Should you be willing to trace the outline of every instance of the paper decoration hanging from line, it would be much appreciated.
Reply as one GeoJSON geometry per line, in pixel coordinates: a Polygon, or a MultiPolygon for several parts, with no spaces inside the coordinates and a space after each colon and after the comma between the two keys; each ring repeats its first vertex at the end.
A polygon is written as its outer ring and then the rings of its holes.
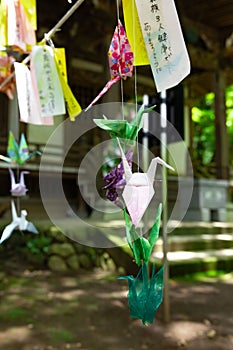
{"type": "Polygon", "coordinates": [[[64,48],[54,48],[54,55],[57,69],[63,92],[66,104],[67,111],[69,115],[71,121],[74,121],[77,116],[82,110],[81,106],[80,105],[73,94],[69,85],[68,86],[67,78],[66,63],[65,52],[64,48]]]}
{"type": "Polygon", "coordinates": [[[19,177],[19,182],[16,182],[15,177],[13,170],[9,168],[9,170],[11,181],[11,189],[10,191],[12,196],[17,197],[25,196],[28,189],[27,189],[25,184],[24,175],[30,173],[27,171],[21,171],[19,177]]]}
{"type": "Polygon", "coordinates": [[[26,231],[31,232],[35,234],[39,233],[35,226],[34,227],[33,223],[26,220],[27,212],[26,210],[21,210],[20,216],[18,216],[13,199],[11,202],[12,218],[12,222],[5,227],[2,234],[0,241],[0,244],[10,237],[15,229],[19,229],[21,231],[26,231]]]}
{"type": "Polygon", "coordinates": [[[18,100],[20,115],[20,121],[36,125],[53,125],[53,117],[50,116],[42,118],[40,111],[39,103],[37,97],[36,92],[33,86],[32,76],[30,71],[26,65],[22,63],[15,62],[14,65],[15,70],[16,84],[18,100]]]}
{"type": "Polygon", "coordinates": [[[65,114],[65,105],[63,92],[56,66],[53,49],[47,45],[37,45],[33,46],[31,56],[31,70],[34,71],[33,78],[34,76],[36,80],[36,84],[38,92],[40,105],[41,109],[41,117],[47,117],[51,116],[61,115],[65,114]]]}
{"type": "Polygon", "coordinates": [[[154,194],[154,189],[153,184],[157,167],[157,163],[172,170],[175,170],[159,157],[154,158],[151,162],[149,167],[147,173],[138,172],[132,173],[131,169],[127,161],[124,153],[121,147],[120,142],[119,143],[120,150],[124,168],[126,183],[122,196],[134,226],[137,227],[149,204],[154,194]]]}
{"type": "Polygon", "coordinates": [[[155,1],[147,0],[135,0],[142,31],[148,54],[152,71],[157,89],[158,92],[162,91],[177,85],[190,73],[190,61],[184,40],[175,5],[173,0],[159,0],[155,1]]]}
{"type": "MultiPolygon", "coordinates": [[[[35,26],[36,16],[36,8],[35,4],[30,3],[31,7],[28,7],[29,3],[25,8],[20,0],[2,0],[0,5],[1,19],[0,28],[1,35],[0,42],[1,46],[9,46],[21,51],[26,52],[30,50],[31,46],[36,44],[35,26]],[[30,20],[27,14],[31,11],[33,12],[30,17],[30,20]],[[29,11],[25,11],[26,7],[29,11]]],[[[24,0],[24,6],[26,3],[24,0]]]]}
{"type": "Polygon", "coordinates": [[[145,65],[149,65],[150,63],[147,52],[145,44],[143,37],[139,19],[135,2],[135,0],[122,0],[123,7],[124,19],[126,31],[127,36],[133,52],[134,54],[134,66],[145,65]]]}
{"type": "Polygon", "coordinates": [[[37,28],[37,21],[36,4],[36,0],[20,0],[24,8],[25,12],[27,15],[29,21],[33,29],[36,30],[37,28]]]}
{"type": "Polygon", "coordinates": [[[25,138],[24,134],[21,134],[19,145],[16,141],[14,136],[12,132],[10,130],[9,134],[8,139],[7,153],[8,157],[0,155],[0,159],[8,163],[24,164],[27,160],[28,161],[37,155],[41,155],[41,152],[37,151],[33,151],[32,153],[29,153],[28,145],[25,138]]]}
{"type": "Polygon", "coordinates": [[[119,20],[117,27],[115,29],[110,46],[108,54],[111,79],[105,86],[95,99],[91,103],[86,109],[86,112],[90,108],[110,89],[112,85],[119,81],[121,78],[125,79],[132,76],[133,70],[133,53],[124,29],[124,28],[119,20]]]}

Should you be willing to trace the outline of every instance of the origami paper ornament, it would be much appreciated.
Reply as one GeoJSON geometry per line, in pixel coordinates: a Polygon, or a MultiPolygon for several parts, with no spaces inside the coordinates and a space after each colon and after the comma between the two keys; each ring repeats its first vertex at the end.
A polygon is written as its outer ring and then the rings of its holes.
{"type": "Polygon", "coordinates": [[[111,88],[111,86],[121,79],[125,79],[132,76],[133,70],[133,53],[130,46],[129,42],[124,29],[124,28],[119,20],[118,24],[115,29],[109,49],[108,54],[111,80],[107,83],[103,89],[98,95],[91,103],[86,109],[86,111],[94,105],[99,99],[101,97],[111,88]]]}
{"type": "Polygon", "coordinates": [[[27,171],[22,171],[20,174],[20,179],[18,183],[16,183],[15,176],[14,177],[14,172],[10,169],[9,169],[11,181],[11,195],[16,197],[20,197],[25,195],[28,190],[26,187],[24,179],[24,175],[30,173],[27,171]]]}
{"type": "Polygon", "coordinates": [[[155,267],[153,264],[152,269],[151,278],[149,281],[148,270],[148,263],[144,262],[135,280],[133,276],[122,276],[117,278],[122,279],[127,279],[129,287],[128,300],[131,318],[141,319],[143,324],[145,325],[148,323],[152,324],[157,310],[161,303],[163,298],[163,267],[155,274],[155,267]]]}
{"type": "Polygon", "coordinates": [[[19,229],[21,231],[27,231],[37,234],[39,233],[35,226],[30,222],[26,220],[27,212],[26,210],[21,210],[21,214],[22,215],[18,216],[17,213],[13,199],[11,202],[12,218],[12,222],[8,225],[5,227],[0,240],[0,245],[4,241],[10,237],[15,229],[19,229]]]}
{"type": "MultiPolygon", "coordinates": [[[[106,184],[103,188],[106,192],[107,199],[108,199],[113,202],[118,206],[123,209],[122,194],[126,182],[124,178],[124,169],[122,160],[116,167],[115,167],[103,178],[106,184]]],[[[125,156],[130,167],[131,169],[132,167],[132,162],[133,152],[130,148],[130,150],[128,150],[125,156]]]]}
{"type": "Polygon", "coordinates": [[[124,168],[126,183],[124,190],[122,195],[125,202],[126,207],[130,215],[133,225],[137,227],[149,204],[154,194],[154,190],[153,185],[155,175],[158,163],[172,170],[175,170],[159,157],[154,158],[151,162],[149,167],[147,173],[143,173],[139,172],[132,173],[124,153],[118,140],[119,145],[124,168]]]}
{"type": "Polygon", "coordinates": [[[41,155],[41,152],[37,151],[33,151],[30,155],[28,147],[24,134],[21,134],[20,142],[19,145],[16,141],[14,136],[12,132],[9,132],[8,140],[8,144],[7,151],[8,157],[0,155],[0,159],[8,163],[12,163],[23,164],[27,161],[28,161],[36,155],[41,155]]]}
{"type": "Polygon", "coordinates": [[[151,111],[156,106],[152,106],[146,109],[144,105],[142,105],[135,116],[132,120],[133,121],[129,122],[126,120],[108,120],[105,116],[105,119],[93,119],[93,120],[97,126],[103,129],[108,132],[113,139],[120,138],[128,140],[133,141],[137,138],[138,133],[141,129],[143,125],[143,117],[144,113],[147,113],[151,111]]]}
{"type": "Polygon", "coordinates": [[[161,213],[162,209],[162,205],[160,204],[158,208],[158,209],[155,221],[151,229],[148,239],[146,237],[140,236],[139,235],[136,230],[133,224],[132,226],[130,220],[128,213],[124,209],[124,215],[126,226],[126,235],[128,243],[133,253],[135,261],[137,265],[141,265],[141,261],[148,262],[150,256],[153,251],[155,245],[157,241],[159,236],[160,222],[161,213]]]}

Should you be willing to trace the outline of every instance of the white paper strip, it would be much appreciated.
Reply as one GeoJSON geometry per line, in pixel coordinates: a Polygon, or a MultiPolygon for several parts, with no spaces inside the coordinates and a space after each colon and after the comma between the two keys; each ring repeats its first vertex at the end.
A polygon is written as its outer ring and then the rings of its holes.
{"type": "Polygon", "coordinates": [[[190,73],[190,62],[183,36],[179,20],[174,2],[174,0],[136,0],[136,4],[143,35],[147,50],[156,86],[158,92],[162,91],[177,85],[190,73]]]}
{"type": "Polygon", "coordinates": [[[29,70],[25,64],[16,62],[14,64],[16,80],[16,84],[18,100],[20,115],[20,120],[23,122],[38,125],[53,125],[53,118],[51,117],[45,118],[41,118],[39,107],[37,103],[33,88],[30,70],[29,70]]]}
{"type": "Polygon", "coordinates": [[[31,56],[31,60],[33,64],[35,71],[37,86],[39,97],[41,109],[41,113],[42,117],[46,117],[52,115],[61,115],[66,113],[65,106],[64,97],[54,58],[53,50],[50,46],[33,46],[31,56]]]}

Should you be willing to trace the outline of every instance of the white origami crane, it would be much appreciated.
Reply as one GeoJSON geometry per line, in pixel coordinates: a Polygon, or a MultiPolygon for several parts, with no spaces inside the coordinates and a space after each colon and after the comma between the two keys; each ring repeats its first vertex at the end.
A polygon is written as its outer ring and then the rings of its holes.
{"type": "Polygon", "coordinates": [[[1,237],[0,244],[4,241],[9,238],[15,229],[17,228],[21,231],[28,231],[37,234],[39,233],[35,227],[32,223],[26,220],[27,212],[26,210],[21,210],[21,214],[20,218],[17,214],[15,206],[13,199],[11,202],[12,218],[12,222],[8,225],[5,228],[3,232],[1,237]]]}
{"type": "Polygon", "coordinates": [[[119,145],[121,153],[121,157],[123,162],[126,184],[122,194],[124,200],[133,224],[137,227],[149,204],[154,194],[154,189],[153,185],[157,164],[160,164],[172,170],[175,170],[159,157],[154,158],[151,162],[149,167],[147,173],[143,173],[139,172],[132,173],[131,169],[128,163],[124,153],[118,140],[119,145]]]}
{"type": "Polygon", "coordinates": [[[14,173],[11,169],[9,169],[11,181],[11,192],[12,196],[18,197],[23,196],[25,195],[28,190],[25,185],[24,176],[24,174],[28,174],[30,172],[26,171],[22,171],[20,174],[20,178],[19,183],[16,183],[14,173]]]}

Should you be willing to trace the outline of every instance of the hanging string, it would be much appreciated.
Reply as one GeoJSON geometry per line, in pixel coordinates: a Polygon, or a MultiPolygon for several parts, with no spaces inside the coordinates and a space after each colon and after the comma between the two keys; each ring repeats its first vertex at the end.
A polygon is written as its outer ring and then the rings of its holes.
{"type": "MultiPolygon", "coordinates": [[[[135,64],[134,69],[134,86],[135,104],[135,114],[137,114],[137,104],[138,100],[137,95],[137,67],[135,64]]],[[[133,37],[134,55],[134,61],[136,61],[136,29],[135,16],[133,15],[133,21],[132,19],[133,29],[133,37]]],[[[137,170],[139,173],[140,167],[140,156],[138,139],[138,135],[137,133],[136,141],[136,145],[137,163],[137,170]]],[[[132,1],[133,14],[135,13],[135,1],[133,0],[132,1]]]]}
{"type": "MultiPolygon", "coordinates": [[[[121,102],[122,117],[123,121],[125,119],[124,112],[124,91],[123,80],[121,77],[120,82],[120,86],[121,102]]],[[[117,22],[119,25],[120,19],[120,5],[119,0],[116,0],[117,14],[117,22]]],[[[118,32],[119,37],[120,37],[120,33],[118,32]]]]}
{"type": "MultiPolygon", "coordinates": [[[[61,27],[69,18],[77,9],[85,0],[78,0],[58,22],[46,35],[47,35],[46,37],[47,39],[52,37],[61,27]]],[[[8,76],[0,85],[0,90],[14,77],[15,73],[14,71],[13,73],[8,76]]],[[[30,60],[30,55],[28,55],[22,62],[22,63],[27,64],[30,60]]],[[[43,38],[43,40],[39,43],[46,43],[45,38],[43,38]]]]}

